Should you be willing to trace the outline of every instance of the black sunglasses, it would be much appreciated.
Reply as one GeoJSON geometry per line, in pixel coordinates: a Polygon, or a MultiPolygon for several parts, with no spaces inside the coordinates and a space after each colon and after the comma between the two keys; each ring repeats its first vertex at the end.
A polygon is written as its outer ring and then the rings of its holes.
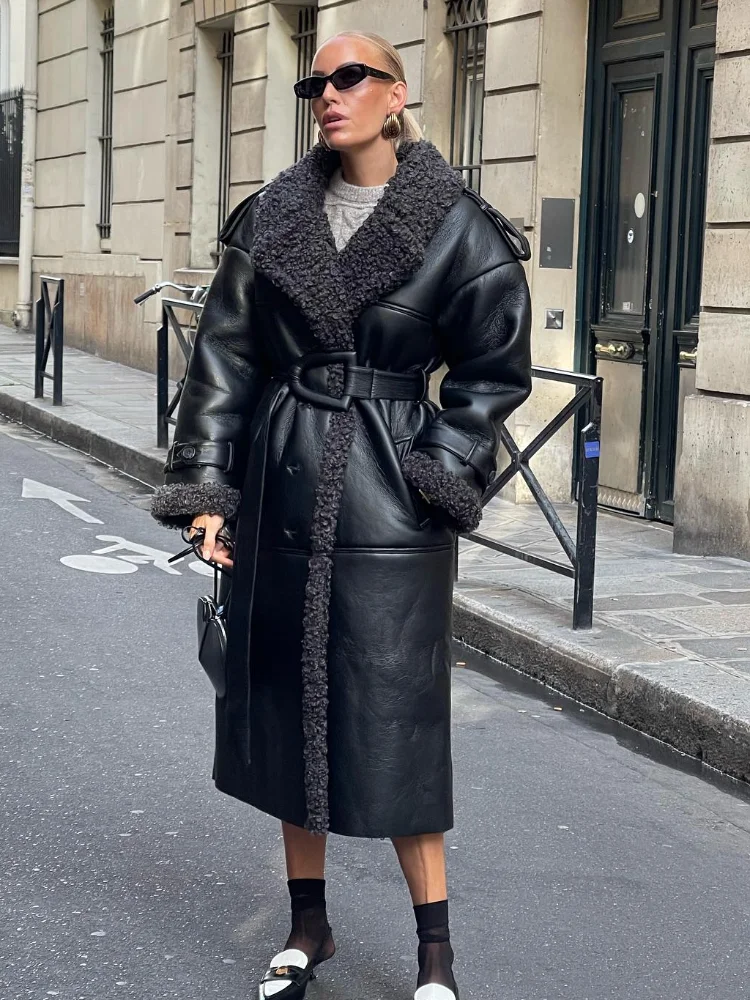
{"type": "Polygon", "coordinates": [[[293,87],[298,99],[310,100],[322,97],[329,80],[337,91],[342,91],[352,88],[370,76],[378,79],[389,80],[395,82],[395,77],[388,73],[374,68],[362,63],[351,63],[338,68],[328,76],[314,75],[299,80],[293,87]]]}
{"type": "MultiPolygon", "coordinates": [[[[188,547],[168,559],[168,563],[173,563],[179,561],[192,552],[198,559],[228,574],[229,570],[225,567],[203,557],[202,546],[205,536],[205,528],[194,528],[191,524],[181,529],[181,535],[184,541],[188,542],[188,547]]],[[[234,540],[227,527],[223,526],[216,535],[217,542],[221,542],[233,556],[234,546],[234,540]]]]}

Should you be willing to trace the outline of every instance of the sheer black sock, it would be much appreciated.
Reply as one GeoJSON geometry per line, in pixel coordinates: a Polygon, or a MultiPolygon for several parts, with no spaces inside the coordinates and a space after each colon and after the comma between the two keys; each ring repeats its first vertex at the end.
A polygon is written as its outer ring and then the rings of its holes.
{"type": "Polygon", "coordinates": [[[431,983],[442,985],[450,989],[457,995],[457,988],[452,969],[454,956],[450,941],[448,914],[448,900],[443,900],[414,906],[419,941],[418,952],[419,970],[417,988],[431,983]]]}
{"type": "Polygon", "coordinates": [[[327,917],[324,879],[289,879],[288,884],[291,899],[292,929],[284,949],[295,948],[302,950],[311,960],[324,961],[332,956],[335,949],[327,917]]]}

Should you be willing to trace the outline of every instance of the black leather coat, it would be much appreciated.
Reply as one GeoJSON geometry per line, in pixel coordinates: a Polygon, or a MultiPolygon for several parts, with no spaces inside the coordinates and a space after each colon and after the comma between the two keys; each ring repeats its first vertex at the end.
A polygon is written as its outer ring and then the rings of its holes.
{"type": "Polygon", "coordinates": [[[358,836],[385,837],[447,830],[453,823],[450,744],[450,641],[455,535],[478,524],[481,494],[494,474],[498,426],[530,392],[530,299],[520,257],[525,242],[464,185],[429,142],[402,145],[398,170],[373,214],[339,254],[323,211],[324,190],[338,157],[318,147],[234,212],[222,235],[226,248],[209,293],[190,362],[165,480],[151,511],[165,525],[186,525],[197,513],[221,513],[237,523],[235,566],[229,617],[227,697],[218,700],[214,779],[220,789],[294,825],[358,836]],[[440,409],[426,399],[427,378],[445,360],[450,370],[442,385],[440,409]],[[330,365],[314,354],[341,351],[330,365]]]}

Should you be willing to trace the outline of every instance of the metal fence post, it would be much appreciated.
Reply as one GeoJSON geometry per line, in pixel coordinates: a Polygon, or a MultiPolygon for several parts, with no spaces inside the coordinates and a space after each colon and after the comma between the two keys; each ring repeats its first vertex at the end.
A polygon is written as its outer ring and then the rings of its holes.
{"type": "Polygon", "coordinates": [[[63,374],[63,350],[64,328],[64,279],[60,279],[57,285],[57,294],[52,316],[53,360],[53,405],[62,405],[63,374]]]}
{"type": "Polygon", "coordinates": [[[34,384],[34,394],[35,398],[39,398],[43,397],[43,369],[44,365],[43,358],[44,353],[45,325],[44,320],[45,314],[43,296],[40,296],[36,303],[35,361],[34,384]]]}
{"type": "Polygon", "coordinates": [[[35,334],[34,392],[35,398],[44,398],[44,379],[50,379],[53,383],[53,405],[62,405],[64,330],[64,279],[41,275],[40,280],[40,296],[36,303],[35,334]],[[46,369],[51,351],[53,359],[53,371],[50,375],[46,369]],[[50,298],[50,284],[55,286],[54,302],[50,298]]]}
{"type": "Polygon", "coordinates": [[[167,419],[168,397],[168,369],[169,365],[168,348],[168,322],[167,307],[162,304],[162,317],[161,324],[157,332],[157,447],[162,448],[168,448],[168,424],[167,419]]]}
{"type": "Polygon", "coordinates": [[[596,544],[596,527],[598,507],[598,487],[601,423],[602,378],[598,377],[593,385],[588,410],[589,421],[581,431],[581,467],[579,490],[577,530],[577,556],[575,567],[573,629],[588,629],[592,627],[596,544]]]}

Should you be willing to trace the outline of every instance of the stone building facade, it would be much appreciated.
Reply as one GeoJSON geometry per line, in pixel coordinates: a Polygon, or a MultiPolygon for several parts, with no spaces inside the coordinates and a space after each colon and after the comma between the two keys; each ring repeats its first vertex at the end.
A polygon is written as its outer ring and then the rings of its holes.
{"type": "MultiPolygon", "coordinates": [[[[12,107],[10,101],[13,94],[28,87],[33,91],[33,75],[27,79],[27,69],[31,69],[27,55],[31,49],[33,56],[33,39],[36,27],[35,20],[29,17],[25,0],[0,0],[0,107],[4,116],[0,128],[6,132],[5,116],[10,114],[12,107]]],[[[13,247],[13,252],[4,244],[7,234],[0,225],[0,322],[12,322],[16,304],[19,279],[18,266],[18,255],[13,247]]],[[[2,172],[2,183],[7,185],[8,173],[7,169],[2,172]]],[[[30,257],[30,242],[26,249],[30,257]]],[[[9,220],[2,218],[6,225],[9,220]]],[[[28,264],[30,275],[30,258],[28,264]]],[[[33,123],[33,107],[31,113],[33,123]]]]}
{"type": "MultiPolygon", "coordinates": [[[[407,69],[411,104],[427,135],[503,213],[524,228],[534,250],[527,269],[533,297],[535,365],[600,373],[605,381],[601,498],[613,509],[673,522],[678,550],[750,556],[750,92],[750,5],[744,0],[321,0],[311,4],[274,0],[34,0],[38,18],[37,113],[34,195],[33,271],[66,277],[66,339],[87,350],[144,369],[153,369],[158,302],[137,310],[132,297],[158,280],[208,281],[214,267],[218,224],[225,213],[298,156],[314,136],[290,86],[318,43],[342,28],[360,27],[384,33],[399,48],[407,69]]],[[[570,389],[541,379],[513,424],[517,441],[529,441],[570,396],[570,389]]],[[[539,453],[534,469],[554,499],[571,497],[572,428],[539,453]]]]}
{"type": "Polygon", "coordinates": [[[686,398],[681,459],[676,496],[676,545],[679,551],[736,555],[750,560],[750,99],[750,5],[743,0],[721,0],[718,11],[717,58],[708,173],[704,264],[701,302],[700,337],[697,355],[696,392],[686,398]]]}

